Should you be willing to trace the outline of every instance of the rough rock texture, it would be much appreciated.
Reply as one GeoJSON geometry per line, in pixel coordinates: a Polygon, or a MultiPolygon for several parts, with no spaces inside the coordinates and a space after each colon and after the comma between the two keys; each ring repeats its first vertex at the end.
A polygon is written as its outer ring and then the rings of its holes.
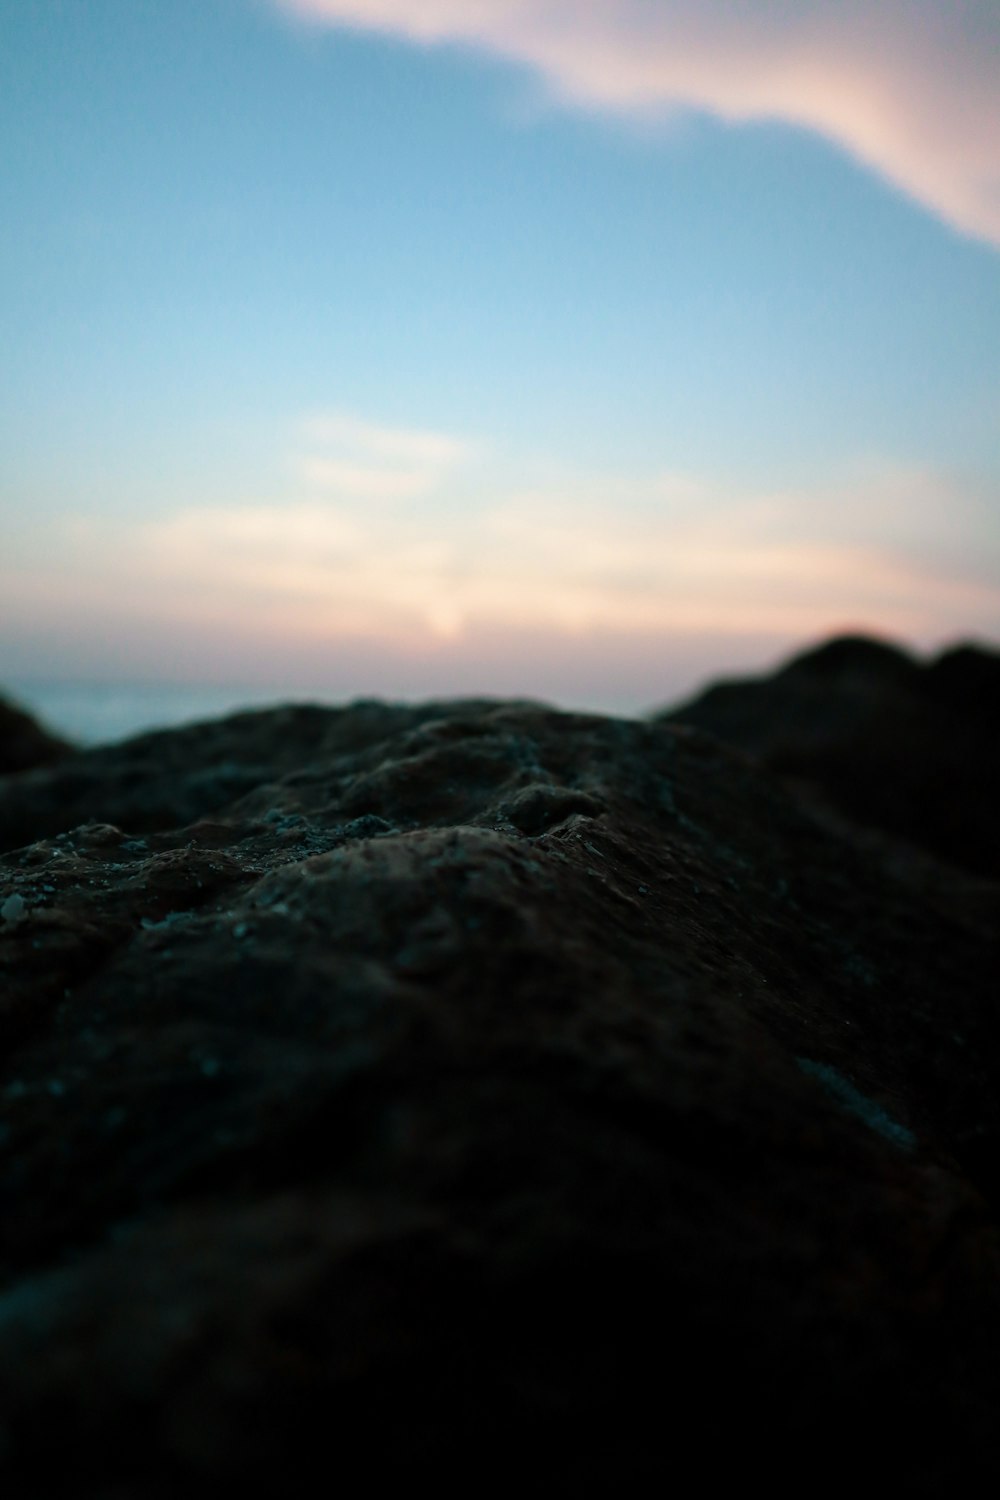
{"type": "Polygon", "coordinates": [[[687,1475],[807,1494],[850,1479],[915,1493],[963,1492],[973,1472],[1000,1480],[1000,1121],[996,887],[821,820],[776,780],[716,740],[679,726],[566,715],[524,704],[466,703],[415,708],[281,709],[133,742],[9,780],[0,799],[9,850],[0,864],[0,1478],[10,1493],[134,1500],[228,1492],[265,1496],[405,1483],[460,1494],[518,1490],[612,1493],[687,1475]]]}
{"type": "Polygon", "coordinates": [[[310,704],[285,705],[265,713],[243,712],[215,721],[167,731],[152,731],[122,743],[85,750],[57,768],[0,782],[0,851],[92,821],[117,822],[137,833],[181,827],[227,805],[254,788],[311,763],[321,763],[330,756],[377,747],[386,738],[426,720],[480,707],[474,702],[411,707],[361,701],[344,715],[310,704]]]}
{"type": "Polygon", "coordinates": [[[64,741],[50,734],[29,715],[8,700],[0,696],[0,774],[23,771],[38,766],[49,765],[70,753],[72,748],[64,741]]]}
{"type": "Polygon", "coordinates": [[[770,677],[721,682],[691,702],[670,710],[659,717],[699,727],[750,753],[801,788],[817,793],[848,817],[885,830],[980,874],[1000,877],[1000,653],[971,645],[956,647],[924,665],[897,646],[863,637],[842,637],[797,657],[770,677]]]}

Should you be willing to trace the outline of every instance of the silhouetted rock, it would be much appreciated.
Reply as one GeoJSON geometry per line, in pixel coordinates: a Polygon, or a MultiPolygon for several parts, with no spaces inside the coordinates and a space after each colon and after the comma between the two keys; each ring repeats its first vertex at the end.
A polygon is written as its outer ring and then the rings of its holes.
{"type": "MultiPolygon", "coordinates": [[[[1000,734],[1000,653],[969,646],[960,646],[946,652],[928,665],[924,675],[927,693],[935,701],[965,717],[971,718],[993,734],[1000,734]]],[[[996,749],[999,744],[995,739],[993,744],[996,749]]]]}
{"type": "Polygon", "coordinates": [[[848,1480],[943,1494],[1000,1474],[994,1427],[1000,1390],[1000,1119],[996,888],[829,826],[744,757],[689,728],[556,713],[537,706],[470,704],[261,712],[91,753],[27,779],[41,838],[0,858],[0,1477],[11,1495],[139,1497],[307,1494],[318,1480],[484,1493],[521,1488],[596,1493],[676,1482],[678,1475],[817,1491],[848,1480]],[[75,785],[119,818],[50,834],[59,798],[75,785]]]}
{"type": "Polygon", "coordinates": [[[1000,653],[972,646],[957,647],[925,666],[897,647],[862,637],[843,637],[801,655],[769,677],[721,682],[690,702],[656,717],[701,728],[757,757],[772,770],[819,795],[846,816],[888,832],[979,874],[1000,876],[1000,653]]]}
{"type": "Polygon", "coordinates": [[[902,648],[892,643],[866,636],[849,635],[833,638],[793,658],[780,672],[782,678],[834,684],[839,687],[853,685],[862,692],[876,684],[899,684],[911,686],[919,670],[914,658],[902,648]]]}
{"type": "Polygon", "coordinates": [[[53,736],[28,714],[4,698],[0,698],[0,774],[23,771],[38,766],[47,766],[69,754],[72,748],[64,741],[53,736]]]}

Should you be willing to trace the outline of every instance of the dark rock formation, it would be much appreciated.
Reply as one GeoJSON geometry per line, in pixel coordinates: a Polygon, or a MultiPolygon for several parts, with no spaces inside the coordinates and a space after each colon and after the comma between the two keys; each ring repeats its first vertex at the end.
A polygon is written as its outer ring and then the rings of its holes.
{"type": "Polygon", "coordinates": [[[755,756],[771,769],[817,795],[850,818],[885,831],[982,875],[1000,876],[1000,653],[972,646],[957,647],[924,666],[898,647],[862,637],[843,637],[805,653],[769,677],[720,682],[693,701],[657,717],[703,729],[755,756]]]}
{"type": "Polygon", "coordinates": [[[0,861],[0,1469],[8,1493],[141,1500],[185,1494],[304,1495],[318,1483],[424,1484],[462,1495],[520,1488],[607,1494],[685,1475],[823,1493],[838,1480],[942,1494],[1000,1470],[994,1427],[1000,1390],[1000,1062],[995,888],[828,825],[735,751],[686,728],[477,703],[412,708],[282,709],[132,742],[9,782],[1,802],[9,852],[0,861]]]}
{"type": "Polygon", "coordinates": [[[25,712],[0,696],[0,774],[23,771],[40,766],[47,766],[69,754],[72,748],[64,741],[52,735],[25,712]]]}
{"type": "Polygon", "coordinates": [[[253,789],[311,763],[319,764],[348,752],[364,752],[421,723],[483,708],[474,700],[417,707],[359,700],[345,714],[310,704],[290,704],[265,712],[240,712],[218,720],[165,731],[151,731],[124,742],[82,751],[58,768],[0,783],[0,852],[90,821],[116,823],[138,833],[182,827],[231,803],[253,789]]]}

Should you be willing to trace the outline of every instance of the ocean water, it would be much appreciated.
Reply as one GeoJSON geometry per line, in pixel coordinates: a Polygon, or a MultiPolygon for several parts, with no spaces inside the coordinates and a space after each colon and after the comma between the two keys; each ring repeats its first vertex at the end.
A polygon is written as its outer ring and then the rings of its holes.
{"type": "Polygon", "coordinates": [[[3,694],[37,717],[50,730],[84,746],[118,741],[148,730],[175,727],[244,709],[292,701],[316,701],[315,694],[289,694],[288,690],[230,685],[190,685],[163,683],[126,683],[60,682],[17,679],[3,683],[3,694]]]}
{"type": "Polygon", "coordinates": [[[648,662],[638,659],[634,671],[594,685],[579,682],[580,672],[566,672],[564,681],[518,683],[493,679],[479,682],[475,673],[424,675],[404,686],[399,680],[388,683],[383,675],[368,683],[355,677],[318,687],[308,684],[175,683],[159,681],[102,681],[5,676],[0,669],[0,696],[18,703],[52,731],[81,746],[111,743],[151,730],[173,728],[243,710],[296,702],[337,706],[372,697],[392,702],[419,702],[443,698],[525,698],[569,711],[642,717],[655,708],[693,694],[708,675],[689,662],[648,662]]]}

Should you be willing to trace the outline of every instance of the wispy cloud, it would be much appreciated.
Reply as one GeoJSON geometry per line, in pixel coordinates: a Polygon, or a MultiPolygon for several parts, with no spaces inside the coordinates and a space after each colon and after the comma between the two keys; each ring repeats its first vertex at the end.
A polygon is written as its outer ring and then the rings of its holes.
{"type": "Polygon", "coordinates": [[[477,446],[465,439],[437,431],[389,426],[376,423],[342,411],[311,414],[300,423],[303,436],[310,440],[327,446],[331,445],[373,458],[388,459],[404,463],[448,467],[468,459],[478,451],[477,446]]]}
{"type": "Polygon", "coordinates": [[[343,499],[390,502],[416,499],[437,489],[447,474],[476,455],[475,445],[442,432],[384,426],[341,411],[308,416],[299,425],[300,443],[292,461],[296,474],[311,487],[343,499]]]}
{"type": "Polygon", "coordinates": [[[436,475],[421,468],[408,469],[369,467],[317,456],[306,456],[301,459],[299,466],[300,473],[311,486],[359,498],[388,501],[411,499],[427,493],[433,487],[436,475]]]}
{"type": "Polygon", "coordinates": [[[560,99],[618,111],[707,110],[729,121],[782,120],[823,133],[963,232],[1000,245],[1000,9],[995,0],[785,0],[738,6],[727,0],[479,0],[273,0],[285,10],[311,21],[396,35],[424,45],[458,43],[483,48],[533,67],[560,99]]]}
{"type": "Polygon", "coordinates": [[[14,661],[66,661],[65,670],[177,677],[272,681],[347,694],[497,692],[633,710],[692,691],[707,674],[753,667],[834,630],[867,628],[929,647],[959,636],[1000,634],[1000,535],[973,520],[984,501],[972,486],[939,473],[869,462],[838,484],[797,491],[748,492],[693,474],[572,475],[532,482],[526,464],[521,486],[477,488],[476,504],[465,504],[446,464],[424,498],[374,501],[357,482],[335,492],[302,482],[283,502],[182,506],[156,519],[67,518],[60,527],[15,536],[0,562],[0,620],[14,661]]]}
{"type": "MultiPolygon", "coordinates": [[[[265,627],[286,641],[389,640],[411,652],[487,632],[535,632],[540,637],[716,632],[769,634],[795,640],[851,624],[922,640],[972,630],[994,635],[1000,622],[1000,586],[992,569],[950,545],[964,499],[959,488],[940,476],[910,474],[910,510],[905,538],[899,529],[900,473],[890,467],[845,490],[741,495],[698,477],[661,475],[619,486],[613,478],[563,488],[533,487],[434,519],[433,505],[373,505],[363,486],[337,499],[301,499],[285,504],[194,508],[82,539],[99,565],[75,575],[75,590],[88,580],[97,598],[107,587],[109,570],[135,592],[131,607],[156,606],[190,622],[203,612],[250,632],[265,627]]],[[[51,594],[36,577],[31,587],[51,594]]]]}

